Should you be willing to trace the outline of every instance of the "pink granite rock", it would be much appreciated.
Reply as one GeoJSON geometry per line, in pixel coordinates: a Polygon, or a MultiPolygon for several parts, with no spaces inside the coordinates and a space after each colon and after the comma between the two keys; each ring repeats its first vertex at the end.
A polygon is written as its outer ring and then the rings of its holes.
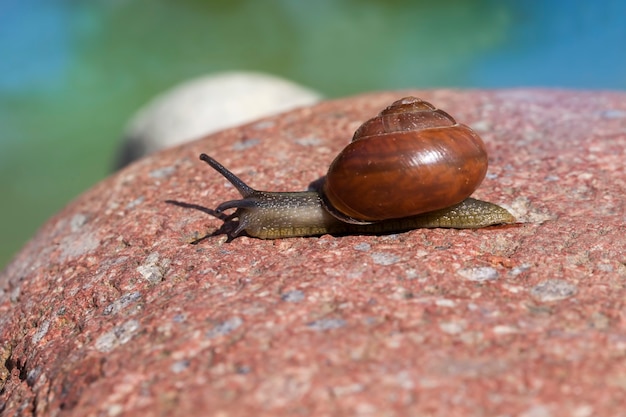
{"type": "Polygon", "coordinates": [[[623,414],[626,395],[626,93],[529,90],[467,91],[436,90],[375,93],[322,103],[221,133],[145,158],[93,187],[53,218],[33,238],[0,276],[0,415],[112,416],[207,415],[225,416],[328,415],[392,416],[409,415],[456,416],[594,416],[623,414]],[[221,222],[201,212],[165,203],[170,199],[212,207],[239,196],[225,180],[196,158],[201,151],[212,155],[254,187],[272,190],[300,190],[325,173],[326,167],[360,123],[405,94],[421,96],[479,131],[490,153],[490,171],[475,196],[507,206],[522,222],[517,225],[474,230],[430,229],[391,235],[300,238],[266,241],[241,236],[228,243],[222,234],[192,245],[187,242],[218,228],[221,222]]]}

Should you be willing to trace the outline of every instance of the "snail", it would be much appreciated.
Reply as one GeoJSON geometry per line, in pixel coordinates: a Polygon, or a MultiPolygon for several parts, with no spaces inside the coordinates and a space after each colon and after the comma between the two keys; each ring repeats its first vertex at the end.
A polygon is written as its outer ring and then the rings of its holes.
{"type": "Polygon", "coordinates": [[[365,234],[398,232],[418,228],[478,228],[491,225],[512,223],[516,220],[507,210],[495,204],[469,197],[481,183],[487,172],[487,155],[485,147],[479,136],[467,126],[457,123],[449,114],[418,98],[408,97],[395,102],[358,128],[351,142],[332,162],[326,176],[316,190],[297,192],[268,192],[253,189],[210,156],[201,153],[200,158],[222,175],[238,190],[243,199],[227,201],[217,206],[213,213],[226,222],[238,218],[238,225],[229,235],[234,237],[244,232],[249,236],[266,239],[331,234],[365,234]],[[230,216],[223,213],[231,209],[236,209],[230,216]]]}

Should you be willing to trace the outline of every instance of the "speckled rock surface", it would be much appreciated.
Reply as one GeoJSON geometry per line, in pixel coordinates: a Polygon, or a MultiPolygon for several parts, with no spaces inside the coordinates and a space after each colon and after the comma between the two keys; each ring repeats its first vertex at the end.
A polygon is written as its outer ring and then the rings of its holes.
{"type": "Polygon", "coordinates": [[[626,172],[626,93],[524,90],[466,91],[437,90],[370,94],[324,103],[214,135],[144,159],[92,188],[47,223],[0,276],[0,414],[7,415],[107,416],[215,415],[502,416],[529,417],[623,415],[626,392],[626,172]],[[272,190],[299,190],[319,177],[359,124],[399,97],[410,94],[420,96],[478,130],[490,153],[490,172],[475,196],[509,207],[521,224],[477,230],[418,230],[395,235],[300,238],[269,241],[240,237],[227,244],[225,236],[214,236],[194,246],[187,242],[219,227],[220,222],[201,212],[164,203],[169,199],[213,207],[239,195],[226,181],[196,158],[201,151],[211,154],[254,187],[272,190]]]}

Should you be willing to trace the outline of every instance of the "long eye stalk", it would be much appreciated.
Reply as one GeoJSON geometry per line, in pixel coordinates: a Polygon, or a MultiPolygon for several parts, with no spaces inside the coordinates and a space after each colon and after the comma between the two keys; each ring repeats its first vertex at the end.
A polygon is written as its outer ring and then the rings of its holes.
{"type": "Polygon", "coordinates": [[[228,180],[239,192],[244,198],[249,196],[253,194],[256,190],[249,186],[245,183],[238,177],[214,159],[206,154],[202,153],[199,158],[205,162],[228,180]]]}

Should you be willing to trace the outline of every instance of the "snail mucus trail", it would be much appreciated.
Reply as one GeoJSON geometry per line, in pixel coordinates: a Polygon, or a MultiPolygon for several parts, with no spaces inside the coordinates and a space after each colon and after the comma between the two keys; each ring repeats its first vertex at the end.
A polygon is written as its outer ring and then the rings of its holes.
{"type": "Polygon", "coordinates": [[[468,127],[458,123],[447,113],[418,98],[408,97],[395,102],[375,117],[364,123],[355,133],[352,141],[335,159],[318,190],[295,192],[271,192],[256,190],[252,188],[210,156],[201,153],[200,158],[222,175],[238,190],[243,198],[222,203],[214,211],[226,222],[237,219],[239,225],[229,234],[232,238],[244,232],[249,236],[266,239],[331,234],[368,234],[400,232],[418,228],[479,228],[492,225],[514,223],[515,219],[507,210],[495,204],[469,197],[481,183],[487,171],[487,154],[482,140],[468,127]],[[235,209],[233,213],[224,217],[224,211],[235,209]]]}

